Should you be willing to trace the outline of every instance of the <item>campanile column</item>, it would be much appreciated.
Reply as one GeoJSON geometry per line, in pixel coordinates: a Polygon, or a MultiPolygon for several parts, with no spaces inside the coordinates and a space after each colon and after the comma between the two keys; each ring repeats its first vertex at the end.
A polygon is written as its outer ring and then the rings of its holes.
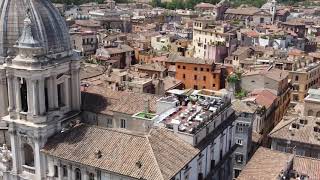
{"type": "Polygon", "coordinates": [[[15,76],[13,81],[15,86],[15,92],[16,112],[19,113],[20,113],[22,107],[21,102],[21,94],[20,87],[21,89],[20,85],[21,87],[19,80],[20,79],[16,77],[15,76]]]}
{"type": "Polygon", "coordinates": [[[39,93],[38,91],[39,97],[39,111],[40,115],[44,115],[45,111],[46,111],[45,96],[45,83],[44,79],[40,79],[39,82],[39,90],[38,88],[39,93]]]}
{"type": "Polygon", "coordinates": [[[33,100],[33,114],[34,116],[39,115],[39,102],[38,87],[38,80],[32,80],[32,84],[33,100]]]}
{"type": "Polygon", "coordinates": [[[5,73],[5,71],[0,69],[0,99],[3,99],[0,102],[0,117],[5,116],[8,112],[8,96],[7,81],[5,73]]]}
{"type": "Polygon", "coordinates": [[[15,102],[13,92],[14,92],[13,75],[9,75],[8,78],[8,88],[9,92],[8,90],[9,94],[8,93],[9,104],[8,111],[11,112],[15,109],[15,102]]]}

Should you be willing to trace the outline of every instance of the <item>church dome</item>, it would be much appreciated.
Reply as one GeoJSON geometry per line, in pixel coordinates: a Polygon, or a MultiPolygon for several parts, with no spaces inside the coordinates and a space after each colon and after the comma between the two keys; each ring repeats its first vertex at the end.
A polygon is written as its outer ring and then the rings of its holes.
{"type": "Polygon", "coordinates": [[[0,12],[1,10],[0,19],[0,58],[17,55],[18,51],[16,47],[14,47],[17,43],[22,34],[24,27],[25,22],[24,21],[27,16],[29,17],[32,22],[31,25],[31,29],[32,35],[35,41],[39,42],[39,45],[43,48],[45,55],[58,55],[58,57],[63,57],[71,54],[72,50],[69,33],[65,21],[61,16],[57,10],[49,0],[4,0],[0,2],[0,12]]]}

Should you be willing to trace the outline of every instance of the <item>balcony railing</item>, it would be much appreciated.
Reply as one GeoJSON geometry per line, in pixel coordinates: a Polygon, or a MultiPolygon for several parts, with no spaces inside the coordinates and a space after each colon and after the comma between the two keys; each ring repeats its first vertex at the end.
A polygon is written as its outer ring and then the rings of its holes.
{"type": "Polygon", "coordinates": [[[22,167],[24,172],[30,173],[31,174],[35,174],[35,167],[32,167],[27,165],[23,165],[22,167]]]}

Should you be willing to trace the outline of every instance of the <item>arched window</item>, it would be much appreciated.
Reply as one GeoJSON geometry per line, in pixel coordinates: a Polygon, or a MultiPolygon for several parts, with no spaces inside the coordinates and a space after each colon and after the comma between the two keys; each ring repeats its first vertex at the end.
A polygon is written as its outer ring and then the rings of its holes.
{"type": "Polygon", "coordinates": [[[320,117],[320,112],[319,110],[316,114],[316,117],[320,117]]]}
{"type": "Polygon", "coordinates": [[[24,164],[28,166],[34,167],[34,152],[32,147],[28,144],[24,144],[23,146],[24,154],[24,164]]]}
{"type": "Polygon", "coordinates": [[[313,116],[313,111],[311,110],[308,111],[308,116],[313,116]]]}
{"type": "Polygon", "coordinates": [[[81,180],[81,170],[78,168],[76,168],[75,171],[75,180],[81,180]]]}
{"type": "Polygon", "coordinates": [[[95,175],[93,173],[89,173],[89,180],[94,180],[95,175]]]}

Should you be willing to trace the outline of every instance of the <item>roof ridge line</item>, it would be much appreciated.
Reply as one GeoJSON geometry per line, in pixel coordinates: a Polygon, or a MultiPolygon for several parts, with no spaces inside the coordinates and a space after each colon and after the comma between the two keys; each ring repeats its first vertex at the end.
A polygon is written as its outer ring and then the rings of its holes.
{"type": "Polygon", "coordinates": [[[157,169],[159,172],[162,180],[164,180],[163,174],[162,173],[160,169],[160,167],[156,158],[151,144],[149,140],[149,139],[151,132],[152,131],[155,129],[151,129],[149,133],[150,134],[146,136],[147,142],[149,143],[147,143],[149,147],[151,150],[153,160],[156,162],[157,169]]]}
{"type": "Polygon", "coordinates": [[[145,138],[147,138],[147,135],[143,134],[138,134],[134,132],[122,130],[119,128],[111,128],[105,127],[94,125],[85,124],[83,123],[84,126],[91,127],[104,130],[107,130],[119,133],[124,134],[135,136],[145,138]]]}
{"type": "Polygon", "coordinates": [[[296,119],[294,119],[292,120],[286,124],[284,125],[280,128],[274,131],[272,131],[268,134],[270,135],[273,134],[278,131],[282,129],[294,121],[296,121],[296,119]]]}

